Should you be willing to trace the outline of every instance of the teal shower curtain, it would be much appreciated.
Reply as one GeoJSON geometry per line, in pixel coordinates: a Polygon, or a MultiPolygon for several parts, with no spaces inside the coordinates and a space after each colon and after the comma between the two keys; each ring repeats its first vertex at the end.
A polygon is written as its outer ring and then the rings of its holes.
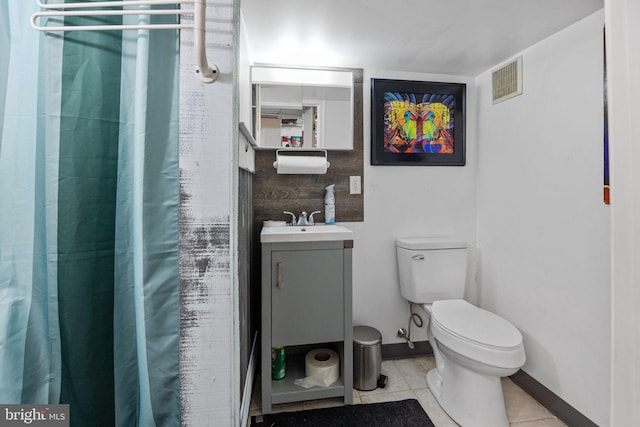
{"type": "MultiPolygon", "coordinates": [[[[36,1],[11,0],[0,2],[0,403],[69,403],[72,426],[179,426],[179,361],[178,122],[179,41],[176,30],[40,33],[29,26],[30,15],[36,11],[36,1]]],[[[123,17],[105,17],[113,23],[122,23],[123,17]]]]}

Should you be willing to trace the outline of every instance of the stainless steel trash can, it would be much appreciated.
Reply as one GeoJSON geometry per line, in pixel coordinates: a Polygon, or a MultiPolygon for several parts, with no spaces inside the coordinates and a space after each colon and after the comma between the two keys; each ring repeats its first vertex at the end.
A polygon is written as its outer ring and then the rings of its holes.
{"type": "Polygon", "coordinates": [[[354,368],[353,372],[354,376],[353,383],[354,388],[365,391],[373,390],[377,388],[378,380],[381,374],[381,363],[382,359],[381,350],[381,333],[375,328],[368,326],[355,326],[353,329],[353,354],[354,368]]]}

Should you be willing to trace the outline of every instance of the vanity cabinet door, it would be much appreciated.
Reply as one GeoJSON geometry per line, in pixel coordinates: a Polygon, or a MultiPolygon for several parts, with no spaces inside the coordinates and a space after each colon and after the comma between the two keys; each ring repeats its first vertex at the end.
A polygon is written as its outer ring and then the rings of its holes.
{"type": "Polygon", "coordinates": [[[295,345],[337,341],[344,340],[344,278],[343,251],[335,249],[325,250],[272,251],[271,305],[272,325],[272,346],[285,345],[295,345]]]}

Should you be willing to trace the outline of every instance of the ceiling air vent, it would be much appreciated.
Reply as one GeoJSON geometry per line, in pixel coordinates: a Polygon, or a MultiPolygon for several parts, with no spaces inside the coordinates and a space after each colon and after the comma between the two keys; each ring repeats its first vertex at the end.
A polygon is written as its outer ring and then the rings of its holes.
{"type": "Polygon", "coordinates": [[[518,57],[517,59],[497,69],[495,69],[492,73],[493,105],[511,98],[522,94],[522,57],[518,57]]]}

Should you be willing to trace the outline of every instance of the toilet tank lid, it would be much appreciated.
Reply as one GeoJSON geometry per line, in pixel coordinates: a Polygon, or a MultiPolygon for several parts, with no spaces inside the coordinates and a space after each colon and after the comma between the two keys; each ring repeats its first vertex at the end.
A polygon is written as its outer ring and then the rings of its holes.
{"type": "Polygon", "coordinates": [[[396,245],[401,248],[412,250],[422,250],[445,249],[456,249],[467,248],[467,243],[463,241],[444,238],[430,237],[424,237],[420,238],[398,238],[396,241],[396,245]]]}

